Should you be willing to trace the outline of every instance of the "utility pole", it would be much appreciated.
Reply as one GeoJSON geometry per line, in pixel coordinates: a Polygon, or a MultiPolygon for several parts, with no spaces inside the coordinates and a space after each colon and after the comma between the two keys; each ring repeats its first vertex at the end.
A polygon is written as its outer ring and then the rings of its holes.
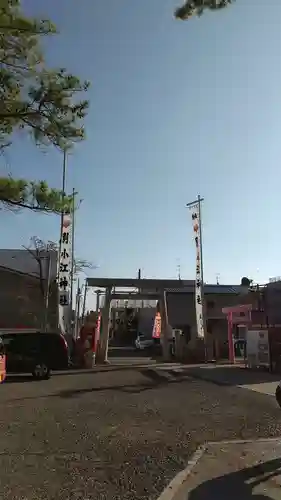
{"type": "MultiPolygon", "coordinates": [[[[185,205],[190,209],[194,208],[198,209],[199,239],[199,244],[200,266],[200,286],[202,306],[202,313],[204,340],[205,358],[206,363],[208,359],[207,344],[206,318],[205,308],[204,285],[204,275],[203,256],[203,252],[202,229],[202,221],[201,204],[205,199],[198,195],[197,199],[185,205]]],[[[196,301],[196,295],[195,298],[196,301]]]]}
{"type": "Polygon", "coordinates": [[[81,297],[80,282],[78,278],[77,288],[76,299],[75,318],[75,338],[77,339],[79,335],[79,326],[80,308],[80,301],[81,297]]]}
{"type": "Polygon", "coordinates": [[[84,289],[83,305],[82,308],[82,324],[83,326],[85,316],[86,306],[86,302],[87,294],[88,290],[87,279],[85,280],[84,289]]]}
{"type": "Polygon", "coordinates": [[[181,267],[180,262],[177,266],[177,276],[179,281],[181,281],[181,267]]]}
{"type": "Polygon", "coordinates": [[[48,262],[47,266],[47,280],[45,294],[45,301],[44,322],[44,332],[47,332],[48,321],[49,303],[50,288],[51,282],[51,278],[52,270],[51,268],[52,264],[51,251],[49,245],[47,245],[47,255],[46,257],[48,262]]]}
{"type": "MultiPolygon", "coordinates": [[[[137,279],[140,280],[141,280],[141,268],[139,268],[138,271],[137,279]]],[[[142,288],[140,286],[138,289],[139,294],[140,293],[142,292],[142,288]]],[[[141,304],[142,309],[144,306],[144,302],[142,299],[141,304]]],[[[137,313],[138,313],[140,308],[137,308],[137,313]]]]}
{"type": "Polygon", "coordinates": [[[73,337],[74,329],[74,324],[72,321],[73,299],[73,292],[75,265],[75,258],[74,253],[75,249],[74,245],[75,239],[75,197],[76,195],[75,190],[73,187],[72,194],[72,232],[71,237],[72,235],[71,250],[71,272],[70,279],[71,279],[70,286],[70,304],[69,325],[70,331],[73,337]]]}

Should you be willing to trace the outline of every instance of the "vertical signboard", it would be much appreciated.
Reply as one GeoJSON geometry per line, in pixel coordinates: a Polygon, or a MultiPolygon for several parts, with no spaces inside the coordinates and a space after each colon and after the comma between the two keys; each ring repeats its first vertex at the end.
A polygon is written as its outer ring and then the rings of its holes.
{"type": "Polygon", "coordinates": [[[71,245],[72,214],[63,214],[61,238],[60,253],[58,261],[59,262],[58,277],[59,303],[59,324],[61,331],[61,333],[66,334],[69,326],[71,312],[70,307],[71,302],[70,298],[71,282],[71,254],[72,250],[71,245]]]}
{"type": "Polygon", "coordinates": [[[201,250],[201,229],[199,209],[199,204],[197,204],[192,207],[192,220],[196,250],[196,264],[195,287],[195,306],[196,312],[197,334],[198,338],[204,338],[204,329],[203,306],[203,297],[202,290],[203,286],[202,279],[202,273],[201,250]]]}
{"type": "Polygon", "coordinates": [[[160,312],[156,312],[153,329],[152,337],[157,339],[161,337],[161,316],[160,312]]]}
{"type": "Polygon", "coordinates": [[[101,323],[101,312],[99,309],[98,314],[98,315],[96,323],[94,339],[93,348],[93,352],[96,353],[97,351],[97,347],[100,339],[101,323]]]}
{"type": "Polygon", "coordinates": [[[270,367],[270,356],[269,341],[268,330],[247,330],[247,364],[249,368],[253,367],[253,368],[261,366],[268,368],[270,367]]]}

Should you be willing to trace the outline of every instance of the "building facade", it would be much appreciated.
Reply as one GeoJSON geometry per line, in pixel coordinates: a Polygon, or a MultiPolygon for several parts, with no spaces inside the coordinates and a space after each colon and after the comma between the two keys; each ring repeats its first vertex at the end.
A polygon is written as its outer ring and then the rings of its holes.
{"type": "MultiPolygon", "coordinates": [[[[242,299],[248,292],[248,288],[238,285],[211,285],[205,284],[204,289],[205,315],[206,321],[207,338],[206,339],[209,352],[211,357],[214,356],[218,358],[223,357],[227,357],[228,351],[228,330],[226,318],[222,311],[223,307],[241,304],[242,299]]],[[[166,294],[168,318],[169,324],[174,328],[182,330],[187,344],[192,349],[196,342],[197,338],[197,331],[195,307],[195,285],[180,289],[167,289],[166,294]]]]}
{"type": "MultiPolygon", "coordinates": [[[[116,300],[112,300],[112,309],[120,309],[121,304],[125,309],[129,307],[137,309],[144,305],[145,300],[154,301],[150,306],[155,308],[157,300],[161,301],[164,295],[166,297],[167,311],[167,320],[169,325],[174,329],[178,329],[183,331],[185,339],[185,345],[195,352],[197,343],[197,332],[195,302],[195,280],[144,279],[88,278],[88,285],[97,288],[114,289],[113,295],[117,295],[116,300]],[[124,294],[124,301],[122,303],[118,296],[124,294]],[[122,289],[122,292],[116,293],[116,289],[122,289]],[[124,291],[125,288],[130,289],[130,291],[124,291]]],[[[221,310],[227,306],[236,305],[240,304],[243,296],[248,292],[249,284],[245,285],[220,285],[204,284],[205,314],[207,329],[207,334],[206,339],[212,353],[216,351],[216,357],[227,357],[228,351],[227,319],[221,310]]],[[[99,307],[103,308],[103,302],[101,299],[99,307]]]]}
{"type": "Polygon", "coordinates": [[[45,325],[48,330],[56,331],[58,326],[58,301],[56,277],[57,275],[57,257],[56,252],[43,252],[40,256],[40,267],[38,261],[28,250],[1,250],[0,251],[0,329],[9,328],[7,329],[19,328],[42,329],[45,325]],[[49,281],[49,288],[48,309],[46,315],[46,289],[49,281]]]}

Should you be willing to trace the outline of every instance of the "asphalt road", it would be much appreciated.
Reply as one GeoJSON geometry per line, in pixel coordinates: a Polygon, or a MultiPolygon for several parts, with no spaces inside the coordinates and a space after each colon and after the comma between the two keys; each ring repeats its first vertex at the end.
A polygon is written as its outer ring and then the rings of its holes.
{"type": "Polygon", "coordinates": [[[141,500],[155,499],[175,474],[184,467],[191,454],[200,443],[211,440],[242,439],[272,436],[281,436],[281,413],[272,397],[233,387],[221,387],[204,381],[189,379],[168,371],[163,372],[154,367],[134,368],[118,366],[105,368],[93,373],[74,373],[54,375],[50,380],[41,382],[21,381],[0,385],[0,470],[1,496],[7,500],[93,500],[141,500]]]}

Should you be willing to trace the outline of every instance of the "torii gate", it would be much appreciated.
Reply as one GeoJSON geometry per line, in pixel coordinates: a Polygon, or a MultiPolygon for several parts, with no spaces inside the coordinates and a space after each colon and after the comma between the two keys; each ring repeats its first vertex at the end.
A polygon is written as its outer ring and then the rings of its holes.
{"type": "Polygon", "coordinates": [[[227,315],[228,329],[228,341],[229,359],[230,363],[235,364],[235,356],[233,334],[233,326],[240,324],[246,324],[246,325],[251,323],[251,318],[252,304],[244,304],[235,306],[222,308],[222,312],[227,315]]]}
{"type": "Polygon", "coordinates": [[[99,346],[99,361],[103,363],[108,361],[108,347],[110,320],[110,305],[112,300],[128,299],[141,300],[157,300],[159,303],[159,310],[161,317],[161,334],[164,360],[170,360],[169,337],[169,327],[167,310],[166,295],[165,290],[171,288],[184,288],[190,284],[190,280],[172,280],[142,279],[102,278],[87,278],[87,287],[105,288],[105,296],[104,305],[102,309],[102,333],[99,346]],[[119,293],[114,291],[117,288],[134,288],[140,291],[135,293],[131,292],[119,293]]]}

